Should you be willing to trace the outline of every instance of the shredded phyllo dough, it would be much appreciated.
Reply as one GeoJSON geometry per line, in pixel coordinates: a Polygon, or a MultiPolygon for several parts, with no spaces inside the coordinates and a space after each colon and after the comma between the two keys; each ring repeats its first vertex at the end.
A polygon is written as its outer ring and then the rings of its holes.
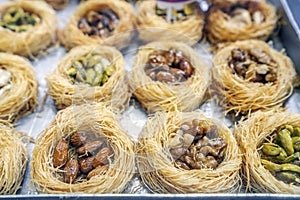
{"type": "Polygon", "coordinates": [[[243,155],[243,171],[247,188],[247,191],[253,192],[272,193],[300,194],[299,185],[299,176],[300,172],[299,167],[299,154],[300,118],[299,114],[288,113],[272,111],[264,112],[259,111],[253,114],[250,118],[242,122],[236,127],[234,132],[238,139],[243,155]]]}
{"type": "Polygon", "coordinates": [[[0,119],[8,120],[12,122],[20,118],[25,115],[30,114],[34,109],[37,102],[37,82],[35,77],[34,70],[30,63],[24,59],[18,56],[13,55],[4,53],[0,53],[0,115],[0,119]]]}
{"type": "Polygon", "coordinates": [[[160,193],[204,193],[233,192],[238,190],[241,183],[239,172],[241,165],[241,156],[235,139],[229,129],[224,125],[195,112],[189,113],[172,112],[165,114],[158,112],[148,121],[139,138],[137,150],[138,155],[137,160],[138,167],[142,180],[152,191],[160,193]]]}
{"type": "Polygon", "coordinates": [[[237,114],[241,113],[245,114],[250,111],[256,111],[260,109],[265,110],[269,110],[280,107],[283,103],[293,92],[293,84],[296,77],[296,73],[290,58],[268,46],[265,42],[257,40],[246,40],[229,44],[225,47],[217,51],[214,57],[213,80],[213,84],[214,92],[220,104],[224,106],[227,113],[233,111],[237,114]]]}
{"type": "Polygon", "coordinates": [[[210,80],[210,75],[208,67],[192,48],[183,43],[173,42],[154,42],[142,47],[141,47],[138,53],[136,61],[131,74],[130,81],[131,89],[144,108],[149,112],[154,112],[160,110],[173,110],[177,106],[182,111],[190,111],[197,107],[202,102],[210,80]]]}
{"type": "Polygon", "coordinates": [[[56,70],[53,74],[48,74],[47,77],[48,93],[55,101],[56,106],[60,109],[64,108],[73,104],[82,104],[88,102],[102,102],[113,107],[114,111],[121,112],[125,110],[129,103],[130,95],[127,75],[124,66],[124,61],[121,53],[116,48],[105,46],[89,45],[91,46],[80,46],[73,49],[69,52],[59,64],[56,70]]]}
{"type": "Polygon", "coordinates": [[[134,13],[133,8],[130,4],[124,1],[120,0],[107,1],[105,0],[90,0],[79,5],[74,14],[70,19],[65,29],[59,35],[59,37],[66,49],[70,49],[76,46],[82,45],[103,44],[114,46],[120,49],[125,47],[129,45],[131,39],[134,33],[133,32],[135,28],[136,21],[134,13]]]}
{"type": "Polygon", "coordinates": [[[56,39],[56,32],[58,24],[57,18],[53,9],[44,2],[42,1],[26,0],[21,1],[15,1],[0,5],[0,51],[12,53],[31,58],[35,58],[36,56],[41,55],[48,48],[55,43],[56,39]]]}
{"type": "Polygon", "coordinates": [[[36,141],[36,146],[33,152],[31,163],[31,178],[37,190],[44,193],[87,193],[91,194],[102,193],[119,193],[123,191],[133,176],[135,163],[134,144],[129,137],[121,128],[111,110],[102,104],[87,104],[85,105],[68,107],[58,113],[55,119],[36,141]]]}
{"type": "Polygon", "coordinates": [[[0,194],[3,195],[11,194],[15,194],[20,187],[26,167],[28,157],[28,153],[26,148],[19,136],[20,134],[16,131],[0,122],[0,194]]]}
{"type": "Polygon", "coordinates": [[[231,42],[239,40],[254,39],[266,40],[270,35],[273,31],[276,25],[278,18],[275,7],[263,1],[247,0],[241,1],[229,1],[215,2],[210,9],[209,14],[207,21],[206,29],[208,33],[208,38],[212,43],[227,42],[231,42]]]}
{"type": "Polygon", "coordinates": [[[137,5],[138,14],[137,15],[139,36],[143,41],[148,42],[154,41],[158,39],[162,40],[175,41],[180,41],[185,42],[191,45],[196,44],[202,36],[202,31],[204,24],[204,15],[198,5],[192,5],[193,9],[187,12],[193,12],[178,20],[175,20],[171,23],[166,21],[166,20],[162,13],[160,13],[156,6],[157,2],[155,1],[149,0],[147,1],[143,1],[137,5]]]}

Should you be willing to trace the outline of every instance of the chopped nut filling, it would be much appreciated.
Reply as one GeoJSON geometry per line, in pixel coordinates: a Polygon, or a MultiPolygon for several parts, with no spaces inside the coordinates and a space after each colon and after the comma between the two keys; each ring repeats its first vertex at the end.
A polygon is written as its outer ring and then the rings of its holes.
{"type": "Polygon", "coordinates": [[[220,138],[219,139],[217,127],[213,125],[208,127],[204,126],[204,122],[200,120],[195,119],[190,123],[184,123],[181,127],[171,139],[169,144],[170,152],[172,156],[175,161],[175,166],[188,170],[194,169],[198,169],[207,168],[216,169],[223,160],[226,148],[226,144],[224,140],[220,138]]]}
{"type": "Polygon", "coordinates": [[[169,51],[165,51],[157,52],[150,56],[150,57],[146,65],[145,70],[146,74],[154,81],[159,81],[165,83],[170,83],[181,82],[185,81],[190,77],[191,77],[194,72],[194,69],[191,63],[185,58],[184,57],[181,51],[173,50],[175,49],[170,49],[169,51]]]}
{"type": "Polygon", "coordinates": [[[1,26],[14,32],[24,32],[28,30],[29,28],[34,26],[40,23],[41,21],[41,19],[36,14],[32,13],[29,12],[20,7],[11,7],[3,14],[1,18],[0,25],[1,26]]]}
{"type": "Polygon", "coordinates": [[[115,12],[108,8],[98,11],[90,11],[80,20],[78,24],[78,28],[85,34],[89,36],[103,37],[105,38],[111,36],[112,33],[116,28],[119,22],[119,18],[115,12]]]}

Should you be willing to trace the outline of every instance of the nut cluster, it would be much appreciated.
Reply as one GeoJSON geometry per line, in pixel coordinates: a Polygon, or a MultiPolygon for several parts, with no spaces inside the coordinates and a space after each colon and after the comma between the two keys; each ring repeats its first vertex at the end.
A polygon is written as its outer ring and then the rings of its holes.
{"type": "Polygon", "coordinates": [[[114,71],[114,67],[110,65],[110,62],[105,58],[99,55],[95,55],[89,54],[88,55],[80,57],[77,61],[75,61],[71,67],[67,70],[67,74],[72,78],[73,83],[84,83],[88,84],[92,86],[101,86],[105,84],[112,75],[114,71]]]}
{"type": "Polygon", "coordinates": [[[263,144],[262,149],[262,157],[261,161],[265,168],[272,172],[275,177],[287,183],[290,183],[300,185],[300,127],[295,127],[287,125],[281,129],[276,133],[274,138],[269,142],[263,144]]]}
{"type": "Polygon", "coordinates": [[[233,49],[231,53],[231,58],[229,62],[229,67],[239,76],[243,78],[252,82],[269,83],[275,82],[277,79],[277,65],[276,63],[269,55],[262,51],[257,49],[244,50],[240,49],[233,49]]]}
{"type": "Polygon", "coordinates": [[[113,159],[113,150],[107,142],[105,138],[96,136],[92,134],[88,134],[80,132],[73,133],[69,139],[63,138],[58,142],[54,149],[53,154],[53,167],[63,169],[63,181],[67,183],[75,183],[76,179],[80,180],[84,179],[88,180],[94,176],[102,174],[106,172],[109,166],[109,159],[113,159]]]}
{"type": "Polygon", "coordinates": [[[193,119],[192,123],[183,123],[180,129],[176,133],[169,143],[170,152],[172,156],[175,161],[175,166],[188,170],[195,169],[210,168],[215,169],[223,160],[226,147],[226,144],[224,140],[218,137],[218,131],[215,125],[208,126],[202,121],[197,119],[193,119]]]}
{"type": "Polygon", "coordinates": [[[14,32],[24,32],[28,30],[29,28],[34,26],[40,23],[41,19],[35,14],[24,10],[23,8],[19,7],[12,7],[8,9],[3,15],[0,22],[0,26],[1,26],[14,32]]]}
{"type": "Polygon", "coordinates": [[[169,83],[182,82],[186,80],[187,80],[187,78],[191,77],[194,71],[194,69],[192,65],[189,61],[189,60],[184,57],[181,51],[170,49],[171,50],[157,52],[151,55],[145,67],[145,71],[148,76],[154,81],[159,81],[165,83],[169,83]]]}
{"type": "Polygon", "coordinates": [[[194,3],[190,3],[188,4],[184,4],[182,8],[183,9],[178,9],[172,8],[171,12],[168,12],[167,8],[160,8],[159,4],[156,5],[155,10],[156,15],[162,17],[167,20],[167,21],[172,23],[176,21],[181,21],[186,19],[188,15],[189,16],[194,14],[193,13],[194,7],[197,7],[198,5],[194,3]],[[170,13],[170,16],[168,16],[168,13],[170,13]]]}
{"type": "Polygon", "coordinates": [[[119,20],[117,15],[115,12],[108,8],[107,8],[97,12],[92,10],[87,13],[84,18],[81,19],[78,24],[78,28],[85,34],[89,36],[105,37],[109,37],[113,31],[114,31],[118,24],[119,20]]]}
{"type": "Polygon", "coordinates": [[[12,75],[11,72],[8,71],[0,68],[0,96],[2,96],[2,94],[5,94],[3,93],[11,88],[11,79],[12,75]]]}

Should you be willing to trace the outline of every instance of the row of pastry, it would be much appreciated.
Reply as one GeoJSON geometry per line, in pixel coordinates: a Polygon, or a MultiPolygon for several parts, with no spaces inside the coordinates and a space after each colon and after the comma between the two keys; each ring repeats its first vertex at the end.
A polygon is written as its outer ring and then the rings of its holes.
{"type": "MultiPolygon", "coordinates": [[[[234,193],[241,192],[241,187],[246,186],[246,192],[261,192],[299,194],[300,116],[296,114],[273,111],[263,112],[259,111],[237,125],[232,133],[223,123],[215,119],[208,118],[198,112],[158,112],[148,120],[136,144],[121,127],[117,116],[105,105],[97,103],[69,107],[58,112],[57,116],[36,140],[36,145],[31,156],[30,167],[31,181],[39,193],[52,193],[56,194],[71,193],[91,194],[120,193],[129,185],[134,175],[138,173],[142,183],[155,193],[234,193]]],[[[0,194],[15,194],[21,185],[28,158],[28,153],[20,138],[20,133],[5,125],[1,125],[0,133],[1,137],[0,167],[1,166],[0,194]]]]}
{"type": "MultiPolygon", "coordinates": [[[[131,40],[135,35],[136,29],[139,34],[139,39],[145,42],[149,42],[157,40],[181,41],[191,45],[196,44],[202,37],[204,32],[209,41],[214,44],[222,42],[230,42],[238,40],[253,39],[266,40],[275,28],[278,18],[275,7],[263,1],[248,0],[244,1],[213,1],[212,5],[205,14],[201,9],[199,3],[193,1],[178,10],[171,10],[172,15],[168,17],[167,12],[168,10],[158,7],[159,3],[153,0],[138,2],[136,4],[137,14],[135,15],[133,6],[122,0],[113,1],[97,0],[92,0],[83,2],[78,6],[66,25],[62,30],[58,31],[58,21],[55,11],[42,1],[24,0],[6,3],[0,6],[1,19],[0,28],[1,44],[0,51],[8,52],[32,58],[40,54],[48,48],[56,43],[57,35],[63,45],[69,50],[74,47],[79,45],[102,44],[115,46],[120,49],[128,46],[131,40]]],[[[62,3],[66,1],[59,1],[57,3],[62,3]]],[[[56,1],[47,1],[51,3],[56,1]]]]}

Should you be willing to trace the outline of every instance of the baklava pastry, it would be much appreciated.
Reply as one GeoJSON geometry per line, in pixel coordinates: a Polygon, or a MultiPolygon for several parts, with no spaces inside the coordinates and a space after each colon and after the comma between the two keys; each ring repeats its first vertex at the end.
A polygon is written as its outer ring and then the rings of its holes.
{"type": "Polygon", "coordinates": [[[228,128],[224,125],[216,120],[208,118],[200,113],[194,112],[189,113],[171,112],[165,114],[158,112],[146,124],[139,138],[137,150],[137,166],[143,182],[155,193],[208,193],[231,192],[237,191],[241,183],[239,172],[242,162],[241,155],[236,140],[228,128]]]}
{"type": "Polygon", "coordinates": [[[201,104],[204,99],[206,91],[211,79],[209,70],[207,65],[197,54],[192,48],[183,43],[177,42],[153,42],[139,49],[135,63],[131,73],[130,83],[132,92],[146,110],[151,113],[161,110],[167,111],[170,110],[191,111],[201,104]]]}
{"type": "Polygon", "coordinates": [[[124,1],[118,0],[109,1],[105,0],[89,0],[89,1],[81,3],[76,10],[74,14],[70,19],[66,27],[60,35],[60,39],[66,49],[70,49],[76,46],[82,45],[101,44],[115,46],[120,49],[125,48],[129,44],[131,39],[134,34],[134,30],[136,22],[134,14],[133,7],[128,3],[124,1]]]}
{"type": "Polygon", "coordinates": [[[135,168],[135,163],[134,144],[127,134],[121,128],[114,114],[105,105],[99,104],[87,104],[78,106],[71,106],[59,112],[54,120],[37,139],[35,148],[33,151],[31,163],[31,178],[34,185],[39,192],[60,194],[65,193],[86,193],[90,194],[101,193],[118,193],[122,192],[132,178],[135,168]]]}
{"type": "Polygon", "coordinates": [[[4,124],[0,120],[0,195],[15,194],[19,189],[22,182],[24,173],[26,168],[26,164],[28,159],[28,154],[27,150],[20,137],[19,138],[20,133],[16,131],[12,128],[4,124]]]}
{"type": "Polygon", "coordinates": [[[63,9],[68,5],[69,1],[70,0],[45,0],[48,4],[52,6],[55,10],[61,10],[63,9]]]}
{"type": "Polygon", "coordinates": [[[102,102],[113,107],[116,112],[123,111],[129,104],[130,95],[127,75],[124,66],[124,61],[121,53],[113,47],[94,45],[88,46],[80,46],[72,49],[63,59],[58,65],[58,66],[54,73],[47,75],[48,94],[55,100],[55,104],[57,108],[62,109],[73,104],[82,104],[88,102],[102,102]]]}
{"type": "Polygon", "coordinates": [[[235,133],[238,137],[239,142],[243,155],[243,170],[246,181],[247,190],[251,192],[300,194],[300,166],[299,162],[300,154],[300,115],[291,113],[277,112],[272,111],[264,112],[258,112],[253,114],[250,118],[243,122],[241,122],[235,130],[235,133]]]}
{"type": "Polygon", "coordinates": [[[209,11],[206,28],[207,32],[207,36],[212,43],[229,42],[240,40],[255,39],[266,40],[270,35],[273,31],[276,25],[278,18],[276,14],[276,10],[274,6],[269,4],[264,1],[250,0],[245,0],[241,1],[223,1],[213,4],[209,11]]]}
{"type": "Polygon", "coordinates": [[[296,73],[290,58],[268,46],[265,42],[257,40],[246,40],[229,44],[225,47],[218,50],[215,55],[213,60],[214,66],[212,69],[213,79],[213,87],[214,89],[220,104],[224,106],[227,113],[233,111],[237,114],[246,114],[247,112],[256,111],[260,109],[265,110],[270,110],[280,107],[283,103],[291,94],[293,90],[293,82],[296,77],[296,73]]]}
{"type": "Polygon", "coordinates": [[[157,8],[157,1],[153,0],[147,0],[141,2],[137,7],[138,12],[137,17],[138,24],[139,38],[145,42],[150,42],[159,40],[163,40],[183,42],[192,45],[196,43],[200,40],[202,36],[202,32],[204,24],[204,15],[199,7],[196,2],[186,5],[181,11],[175,10],[172,11],[177,13],[172,17],[171,21],[166,19],[167,10],[157,8]]]}
{"type": "Polygon", "coordinates": [[[37,88],[37,83],[34,72],[33,68],[29,62],[23,58],[18,56],[5,53],[0,53],[0,119],[5,120],[12,122],[24,116],[33,112],[34,108],[38,101],[37,98],[38,89],[37,88]]]}
{"type": "Polygon", "coordinates": [[[5,52],[16,54],[27,57],[33,58],[41,53],[41,52],[46,50],[50,46],[55,44],[56,38],[56,32],[58,24],[57,18],[53,9],[43,1],[25,0],[21,1],[13,1],[5,3],[0,5],[0,51],[5,52]]]}

